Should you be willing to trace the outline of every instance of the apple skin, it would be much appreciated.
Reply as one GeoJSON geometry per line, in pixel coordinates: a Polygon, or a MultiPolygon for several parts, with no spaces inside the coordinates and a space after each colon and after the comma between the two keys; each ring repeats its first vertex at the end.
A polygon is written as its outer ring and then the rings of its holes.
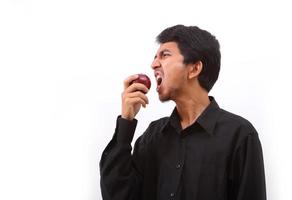
{"type": "Polygon", "coordinates": [[[144,84],[149,90],[151,86],[151,82],[150,79],[147,75],[140,73],[139,75],[138,73],[138,78],[133,81],[132,83],[139,83],[144,84]]]}

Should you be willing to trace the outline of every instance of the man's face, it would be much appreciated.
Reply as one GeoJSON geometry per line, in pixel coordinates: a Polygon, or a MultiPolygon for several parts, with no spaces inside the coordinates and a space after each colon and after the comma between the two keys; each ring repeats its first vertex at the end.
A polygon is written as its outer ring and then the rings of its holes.
{"type": "Polygon", "coordinates": [[[187,78],[187,67],[183,62],[184,58],[180,52],[176,42],[168,42],[160,45],[159,49],[158,49],[153,62],[151,66],[154,71],[155,76],[157,81],[157,87],[156,89],[159,95],[159,99],[163,102],[163,101],[174,100],[174,102],[176,98],[183,93],[187,78]]]}

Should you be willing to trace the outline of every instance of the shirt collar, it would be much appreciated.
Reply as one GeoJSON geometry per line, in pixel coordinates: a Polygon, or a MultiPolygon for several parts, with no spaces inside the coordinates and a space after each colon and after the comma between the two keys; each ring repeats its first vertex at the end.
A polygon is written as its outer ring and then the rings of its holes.
{"type": "MultiPolygon", "coordinates": [[[[209,95],[210,103],[198,118],[195,123],[190,126],[194,126],[197,122],[208,134],[212,135],[214,134],[213,132],[215,127],[220,108],[216,101],[214,97],[210,96],[209,95]]],[[[168,120],[162,127],[162,131],[168,126],[166,125],[170,125],[173,127],[179,132],[181,131],[180,118],[179,116],[176,108],[175,107],[171,115],[168,120]]]]}
{"type": "Polygon", "coordinates": [[[209,134],[213,135],[215,133],[213,132],[216,124],[220,109],[219,105],[217,103],[214,98],[210,96],[209,99],[210,99],[210,103],[208,106],[198,118],[197,121],[209,134]]]}

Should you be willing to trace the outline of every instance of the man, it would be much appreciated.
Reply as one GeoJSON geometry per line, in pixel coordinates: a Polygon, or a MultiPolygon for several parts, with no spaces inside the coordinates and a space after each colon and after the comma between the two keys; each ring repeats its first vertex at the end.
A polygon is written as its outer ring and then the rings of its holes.
{"type": "Polygon", "coordinates": [[[243,118],[228,112],[220,108],[213,97],[207,95],[216,81],[220,70],[220,56],[219,43],[215,37],[206,31],[194,26],[187,27],[182,25],[178,25],[166,29],[156,38],[160,45],[151,66],[157,81],[157,89],[159,99],[163,102],[171,100],[175,102],[176,106],[170,116],[152,122],[144,134],[137,139],[132,155],[131,143],[137,123],[135,117],[141,106],[146,107],[148,100],[146,95],[148,91],[147,87],[139,83],[130,83],[138,77],[134,75],[129,77],[124,81],[124,90],[122,96],[122,107],[121,116],[118,117],[114,136],[104,151],[100,163],[102,197],[106,200],[164,200],[168,199],[187,200],[266,200],[264,168],[261,145],[256,131],[250,122],[243,118]]]}

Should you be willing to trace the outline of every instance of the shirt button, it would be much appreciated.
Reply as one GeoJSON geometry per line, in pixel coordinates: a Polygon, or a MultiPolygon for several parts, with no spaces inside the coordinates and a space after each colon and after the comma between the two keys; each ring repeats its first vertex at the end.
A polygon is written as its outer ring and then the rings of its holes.
{"type": "Polygon", "coordinates": [[[181,167],[181,164],[177,164],[176,167],[178,169],[182,168],[181,167]]]}
{"type": "Polygon", "coordinates": [[[174,197],[176,195],[174,193],[170,193],[170,197],[174,197]]]}

